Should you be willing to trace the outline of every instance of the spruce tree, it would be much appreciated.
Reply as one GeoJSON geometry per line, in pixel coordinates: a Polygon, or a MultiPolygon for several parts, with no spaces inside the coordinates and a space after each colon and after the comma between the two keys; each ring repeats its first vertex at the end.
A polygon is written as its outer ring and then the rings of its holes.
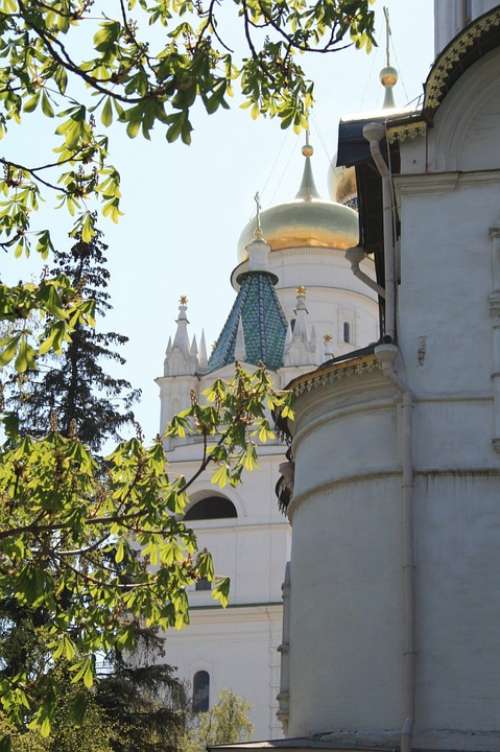
{"type": "Polygon", "coordinates": [[[132,656],[116,651],[109,656],[111,672],[101,675],[96,685],[96,703],[118,727],[121,733],[112,741],[113,752],[177,752],[181,747],[186,731],[188,715],[188,699],[185,688],[176,676],[172,667],[158,660],[164,657],[163,640],[146,628],[140,631],[139,650],[132,656]],[[151,664],[152,655],[159,662],[151,664]]]}
{"type": "Polygon", "coordinates": [[[51,414],[56,413],[59,430],[67,436],[71,430],[76,430],[78,437],[95,451],[99,451],[107,439],[120,439],[120,432],[134,423],[133,405],[141,395],[126,379],[113,376],[104,369],[107,362],[125,366],[125,360],[117,350],[128,342],[128,337],[114,332],[100,332],[101,322],[111,308],[108,289],[110,274],[106,266],[105,252],[107,247],[102,240],[102,233],[98,232],[90,242],[85,242],[79,236],[69,252],[55,252],[55,267],[49,272],[54,275],[65,275],[70,279],[72,287],[80,291],[83,297],[96,300],[96,328],[78,324],[70,342],[64,347],[62,355],[48,359],[42,364],[37,374],[30,374],[30,378],[18,377],[11,384],[11,401],[19,409],[22,431],[34,436],[42,436],[47,432],[51,414]]]}

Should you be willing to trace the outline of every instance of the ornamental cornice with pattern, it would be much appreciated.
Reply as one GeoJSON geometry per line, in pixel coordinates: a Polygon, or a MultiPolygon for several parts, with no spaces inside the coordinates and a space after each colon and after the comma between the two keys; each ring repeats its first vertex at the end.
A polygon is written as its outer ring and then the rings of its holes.
{"type": "Polygon", "coordinates": [[[500,27],[500,9],[496,8],[475,20],[454,39],[450,43],[438,57],[433,66],[426,81],[424,102],[421,113],[413,121],[391,125],[389,120],[387,129],[389,143],[397,140],[401,142],[424,135],[427,129],[427,120],[431,119],[434,112],[438,109],[447,93],[447,84],[449,80],[450,73],[474,44],[486,33],[496,27],[500,27]]]}
{"type": "Polygon", "coordinates": [[[496,9],[482,16],[472,23],[449,44],[438,58],[429,75],[425,89],[424,110],[433,110],[438,108],[443,98],[443,90],[446,85],[450,72],[474,43],[493,27],[500,26],[500,9],[496,9]]]}
{"type": "Polygon", "coordinates": [[[321,368],[297,378],[290,386],[291,390],[296,397],[315,389],[333,384],[349,378],[357,377],[376,372],[381,372],[382,370],[380,363],[374,355],[365,355],[321,368]]]}
{"type": "Polygon", "coordinates": [[[421,136],[425,134],[428,125],[422,120],[417,121],[405,124],[399,124],[392,127],[388,123],[387,133],[389,142],[392,143],[398,140],[401,142],[421,136]]]}

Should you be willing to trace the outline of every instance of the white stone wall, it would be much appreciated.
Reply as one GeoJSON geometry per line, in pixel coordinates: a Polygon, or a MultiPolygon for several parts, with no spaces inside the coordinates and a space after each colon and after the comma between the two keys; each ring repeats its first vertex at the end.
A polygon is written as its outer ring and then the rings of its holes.
{"type": "MultiPolygon", "coordinates": [[[[290,525],[279,511],[274,490],[286,449],[280,442],[259,447],[259,468],[247,476],[237,489],[219,489],[210,484],[210,472],[201,477],[191,489],[192,502],[214,493],[223,493],[234,503],[238,513],[238,519],[194,521],[190,524],[198,536],[200,547],[206,547],[214,554],[216,573],[231,577],[230,607],[224,611],[215,607],[210,593],[193,591],[190,595],[192,624],[181,632],[171,632],[166,635],[166,659],[178,668],[179,675],[189,682],[196,671],[207,670],[211,678],[210,703],[215,702],[220,689],[230,688],[251,704],[251,717],[255,727],[255,739],[282,737],[282,728],[276,716],[280,688],[279,671],[282,624],[281,586],[286,564],[290,556],[290,525]]],[[[352,275],[343,252],[331,249],[312,249],[304,248],[270,253],[270,269],[280,277],[276,289],[287,318],[292,320],[297,302],[297,286],[307,286],[308,329],[316,328],[317,350],[309,366],[282,368],[274,377],[276,387],[283,387],[292,378],[323,362],[323,334],[332,335],[331,351],[338,355],[378,339],[378,311],[375,294],[352,275]],[[343,321],[350,321],[352,339],[349,345],[343,342],[343,321]]],[[[160,377],[158,381],[162,408],[160,426],[162,432],[171,417],[188,404],[191,388],[199,395],[217,378],[231,378],[234,372],[232,364],[215,373],[202,376],[160,377]]],[[[169,442],[169,458],[171,470],[189,477],[196,470],[201,448],[194,440],[169,442]]],[[[364,271],[373,275],[373,264],[367,260],[364,271]]]]}
{"type": "MultiPolygon", "coordinates": [[[[496,376],[493,292],[497,289],[498,254],[493,229],[500,225],[500,110],[496,93],[500,56],[492,52],[460,78],[443,104],[429,135],[429,161],[420,172],[415,168],[424,150],[424,139],[402,145],[402,165],[410,169],[395,180],[401,219],[401,283],[398,295],[399,369],[413,393],[412,459],[414,468],[413,514],[416,556],[416,749],[498,750],[500,745],[500,585],[500,457],[495,426],[499,408],[491,385],[496,376]]],[[[346,371],[298,398],[295,429],[296,485],[290,512],[292,521],[290,660],[290,736],[330,731],[338,743],[398,745],[403,718],[402,699],[404,631],[401,578],[401,460],[402,432],[398,392],[375,365],[366,374],[346,371]]]]}
{"type": "Polygon", "coordinates": [[[392,741],[385,733],[393,734],[398,723],[400,706],[400,608],[399,593],[400,571],[397,444],[394,427],[393,389],[377,373],[361,379],[348,378],[302,396],[297,401],[294,448],[296,458],[294,498],[290,510],[293,534],[291,565],[290,640],[290,705],[289,736],[300,736],[342,729],[340,741],[347,744],[392,741]],[[375,739],[371,736],[376,728],[385,730],[375,739]]]}
{"type": "MultiPolygon", "coordinates": [[[[276,697],[279,691],[279,656],[277,649],[280,643],[282,618],[281,589],[285,564],[289,558],[290,526],[277,507],[274,486],[278,477],[278,466],[282,459],[282,445],[265,446],[260,450],[259,467],[236,489],[220,489],[210,483],[210,473],[203,474],[193,487],[191,495],[192,503],[208,495],[223,494],[234,503],[238,518],[192,521],[188,523],[197,535],[199,548],[206,547],[213,555],[217,575],[231,577],[230,607],[223,611],[207,591],[192,591],[189,595],[191,607],[191,625],[179,632],[172,630],[166,634],[166,659],[177,667],[179,676],[189,683],[196,671],[205,670],[210,673],[210,705],[214,704],[221,689],[231,689],[250,703],[250,716],[255,728],[254,738],[281,737],[281,727],[276,717],[277,704],[276,697]]],[[[196,470],[199,445],[180,446],[171,453],[172,472],[181,472],[188,477],[196,470]]]]}
{"type": "Polygon", "coordinates": [[[279,655],[276,649],[280,642],[282,605],[270,605],[239,607],[233,604],[224,611],[220,609],[194,607],[191,612],[191,625],[184,630],[167,635],[165,644],[167,655],[175,659],[179,674],[189,680],[197,670],[206,670],[210,676],[210,705],[215,704],[222,689],[231,689],[248,702],[251,708],[249,716],[254,725],[254,739],[281,737],[281,727],[276,717],[277,707],[276,697],[279,691],[279,655]]]}

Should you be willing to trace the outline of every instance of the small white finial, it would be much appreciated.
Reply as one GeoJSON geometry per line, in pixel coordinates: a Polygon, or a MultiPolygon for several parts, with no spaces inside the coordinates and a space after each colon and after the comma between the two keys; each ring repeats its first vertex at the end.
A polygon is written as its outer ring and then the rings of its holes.
{"type": "Polygon", "coordinates": [[[324,361],[328,360],[334,357],[334,352],[333,354],[332,347],[333,338],[330,334],[326,334],[323,336],[324,350],[324,361]]]}
{"type": "Polygon", "coordinates": [[[295,314],[300,310],[305,310],[307,313],[307,309],[305,303],[306,294],[306,290],[305,286],[301,285],[296,289],[296,297],[297,305],[296,303],[295,314]]]}

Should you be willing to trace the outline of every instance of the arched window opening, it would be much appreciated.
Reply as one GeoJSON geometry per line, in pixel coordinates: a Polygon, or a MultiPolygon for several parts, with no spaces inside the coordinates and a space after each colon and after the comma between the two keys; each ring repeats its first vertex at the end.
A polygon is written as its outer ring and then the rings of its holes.
{"type": "Polygon", "coordinates": [[[350,323],[345,321],[343,324],[343,339],[345,343],[349,343],[351,342],[351,338],[350,323]]]}
{"type": "Polygon", "coordinates": [[[228,498],[217,496],[209,496],[197,502],[189,509],[185,515],[185,520],[202,520],[226,518],[236,518],[238,514],[234,505],[228,498]]]}
{"type": "Polygon", "coordinates": [[[293,332],[295,328],[296,320],[295,318],[294,318],[290,320],[290,327],[292,332],[293,332]]]}
{"type": "Polygon", "coordinates": [[[192,708],[194,713],[207,712],[209,708],[210,677],[207,671],[199,671],[194,674],[193,681],[193,689],[192,708]]]}
{"type": "Polygon", "coordinates": [[[210,591],[212,586],[210,581],[206,578],[204,577],[197,581],[195,586],[195,590],[198,591],[210,591]]]}

